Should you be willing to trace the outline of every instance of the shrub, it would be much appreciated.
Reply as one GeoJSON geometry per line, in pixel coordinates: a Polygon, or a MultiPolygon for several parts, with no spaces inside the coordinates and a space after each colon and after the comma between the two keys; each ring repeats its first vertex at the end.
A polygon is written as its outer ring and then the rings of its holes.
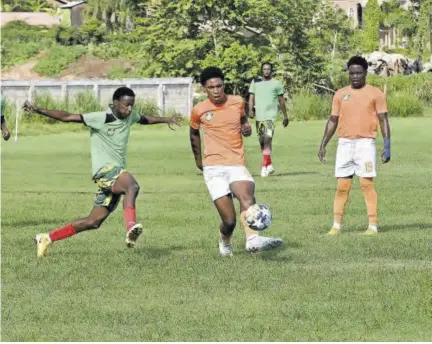
{"type": "Polygon", "coordinates": [[[414,96],[408,91],[398,91],[390,93],[387,99],[390,117],[404,117],[423,116],[423,104],[421,100],[415,96],[414,96]]]}
{"type": "Polygon", "coordinates": [[[384,85],[387,84],[387,93],[389,97],[393,92],[405,92],[411,94],[412,97],[416,97],[422,101],[426,104],[431,105],[432,103],[432,92],[430,91],[432,88],[432,73],[422,73],[420,74],[415,74],[403,76],[401,75],[388,78],[384,78],[372,75],[368,76],[368,83],[380,88],[380,89],[384,89],[384,85]]]}
{"type": "Polygon", "coordinates": [[[50,76],[52,77],[58,75],[62,71],[70,64],[75,61],[86,52],[86,48],[82,46],[77,46],[69,47],[57,45],[52,47],[48,54],[40,59],[39,63],[33,68],[34,71],[42,75],[50,76]]]}
{"type": "Polygon", "coordinates": [[[7,24],[2,28],[1,53],[1,67],[6,68],[26,61],[37,54],[45,48],[50,46],[54,41],[55,30],[42,27],[38,27],[29,25],[21,21],[15,21],[7,24]]]}
{"type": "Polygon", "coordinates": [[[307,89],[302,89],[294,93],[290,102],[288,102],[291,118],[297,120],[303,120],[324,119],[329,117],[331,110],[331,96],[325,95],[324,96],[312,93],[307,89]]]}

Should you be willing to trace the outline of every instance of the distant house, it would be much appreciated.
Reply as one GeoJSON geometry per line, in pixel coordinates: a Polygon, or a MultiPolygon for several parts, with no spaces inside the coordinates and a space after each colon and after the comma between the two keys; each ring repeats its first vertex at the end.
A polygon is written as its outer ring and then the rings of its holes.
{"type": "MultiPolygon", "coordinates": [[[[87,0],[79,0],[81,1],[66,2],[68,3],[58,6],[61,12],[62,20],[62,25],[70,25],[74,27],[79,27],[83,24],[84,20],[84,11],[87,5],[87,0]]],[[[65,1],[63,0],[56,0],[59,1],[65,1]]]]}

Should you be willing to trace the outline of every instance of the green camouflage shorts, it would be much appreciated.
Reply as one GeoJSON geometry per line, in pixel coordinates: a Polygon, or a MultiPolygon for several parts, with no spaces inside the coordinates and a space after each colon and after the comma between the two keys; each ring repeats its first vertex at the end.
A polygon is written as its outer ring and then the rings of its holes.
{"type": "Polygon", "coordinates": [[[261,138],[265,135],[271,138],[272,138],[274,134],[275,128],[274,122],[271,120],[267,120],[263,121],[256,121],[256,127],[258,136],[261,138]]]}
{"type": "Polygon", "coordinates": [[[99,188],[95,195],[94,206],[97,207],[106,207],[110,212],[114,211],[120,201],[121,195],[112,193],[112,188],[117,178],[123,173],[127,171],[121,167],[113,165],[106,165],[97,172],[93,178],[93,181],[97,184],[99,188]]]}

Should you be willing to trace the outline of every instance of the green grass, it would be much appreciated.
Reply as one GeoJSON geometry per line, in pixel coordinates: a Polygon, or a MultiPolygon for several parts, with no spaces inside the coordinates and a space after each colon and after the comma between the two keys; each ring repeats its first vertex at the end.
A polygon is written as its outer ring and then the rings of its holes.
{"type": "Polygon", "coordinates": [[[324,125],[324,121],[294,122],[285,130],[278,125],[274,145],[275,176],[265,179],[258,177],[260,156],[255,136],[246,140],[248,167],[256,177],[258,202],[270,205],[274,216],[273,226],[265,234],[283,237],[287,244],[280,252],[252,255],[244,253],[244,237],[241,229],[237,228],[234,239],[235,256],[230,260],[218,257],[218,216],[210,200],[202,177],[195,169],[189,146],[187,128],[175,131],[138,128],[132,132],[127,166],[142,186],[137,206],[139,217],[145,225],[145,233],[134,251],[126,249],[120,208],[96,231],[87,232],[55,244],[46,258],[38,260],[32,238],[36,233],[49,231],[77,217],[86,216],[92,205],[95,186],[91,181],[88,134],[81,132],[20,137],[17,143],[2,143],[2,341],[431,341],[432,315],[432,236],[430,171],[432,152],[430,137],[431,118],[392,119],[393,140],[392,163],[379,167],[376,185],[378,191],[381,232],[376,238],[366,238],[360,235],[368,225],[363,198],[356,180],[346,211],[345,232],[336,239],[325,235],[332,222],[332,206],[335,187],[333,172],[335,140],[329,144],[327,165],[321,165],[316,156],[324,125]]]}

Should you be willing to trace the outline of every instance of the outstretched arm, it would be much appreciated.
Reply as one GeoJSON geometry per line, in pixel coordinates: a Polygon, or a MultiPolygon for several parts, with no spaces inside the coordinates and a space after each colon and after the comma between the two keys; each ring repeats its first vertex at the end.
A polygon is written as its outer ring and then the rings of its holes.
{"type": "Polygon", "coordinates": [[[83,123],[83,119],[81,114],[72,114],[64,111],[58,110],[54,110],[44,109],[37,106],[27,101],[26,101],[23,107],[24,110],[31,113],[35,113],[63,122],[83,123]]]}
{"type": "Polygon", "coordinates": [[[200,170],[203,170],[202,158],[201,149],[201,141],[199,129],[195,129],[191,127],[190,128],[190,142],[196,165],[200,170]]]}
{"type": "Polygon", "coordinates": [[[339,116],[330,116],[330,117],[326,125],[324,134],[321,143],[318,156],[320,161],[323,163],[325,163],[326,146],[333,136],[337,128],[339,119],[339,116]]]}
{"type": "Polygon", "coordinates": [[[390,161],[390,128],[387,111],[384,113],[379,113],[378,116],[380,124],[381,131],[384,141],[384,149],[381,156],[383,161],[381,162],[386,163],[390,161]]]}
{"type": "Polygon", "coordinates": [[[141,115],[141,119],[137,122],[142,125],[164,124],[168,124],[169,128],[173,130],[175,129],[171,126],[174,124],[178,126],[180,126],[182,122],[182,116],[177,114],[171,117],[165,117],[153,116],[141,115]]]}

